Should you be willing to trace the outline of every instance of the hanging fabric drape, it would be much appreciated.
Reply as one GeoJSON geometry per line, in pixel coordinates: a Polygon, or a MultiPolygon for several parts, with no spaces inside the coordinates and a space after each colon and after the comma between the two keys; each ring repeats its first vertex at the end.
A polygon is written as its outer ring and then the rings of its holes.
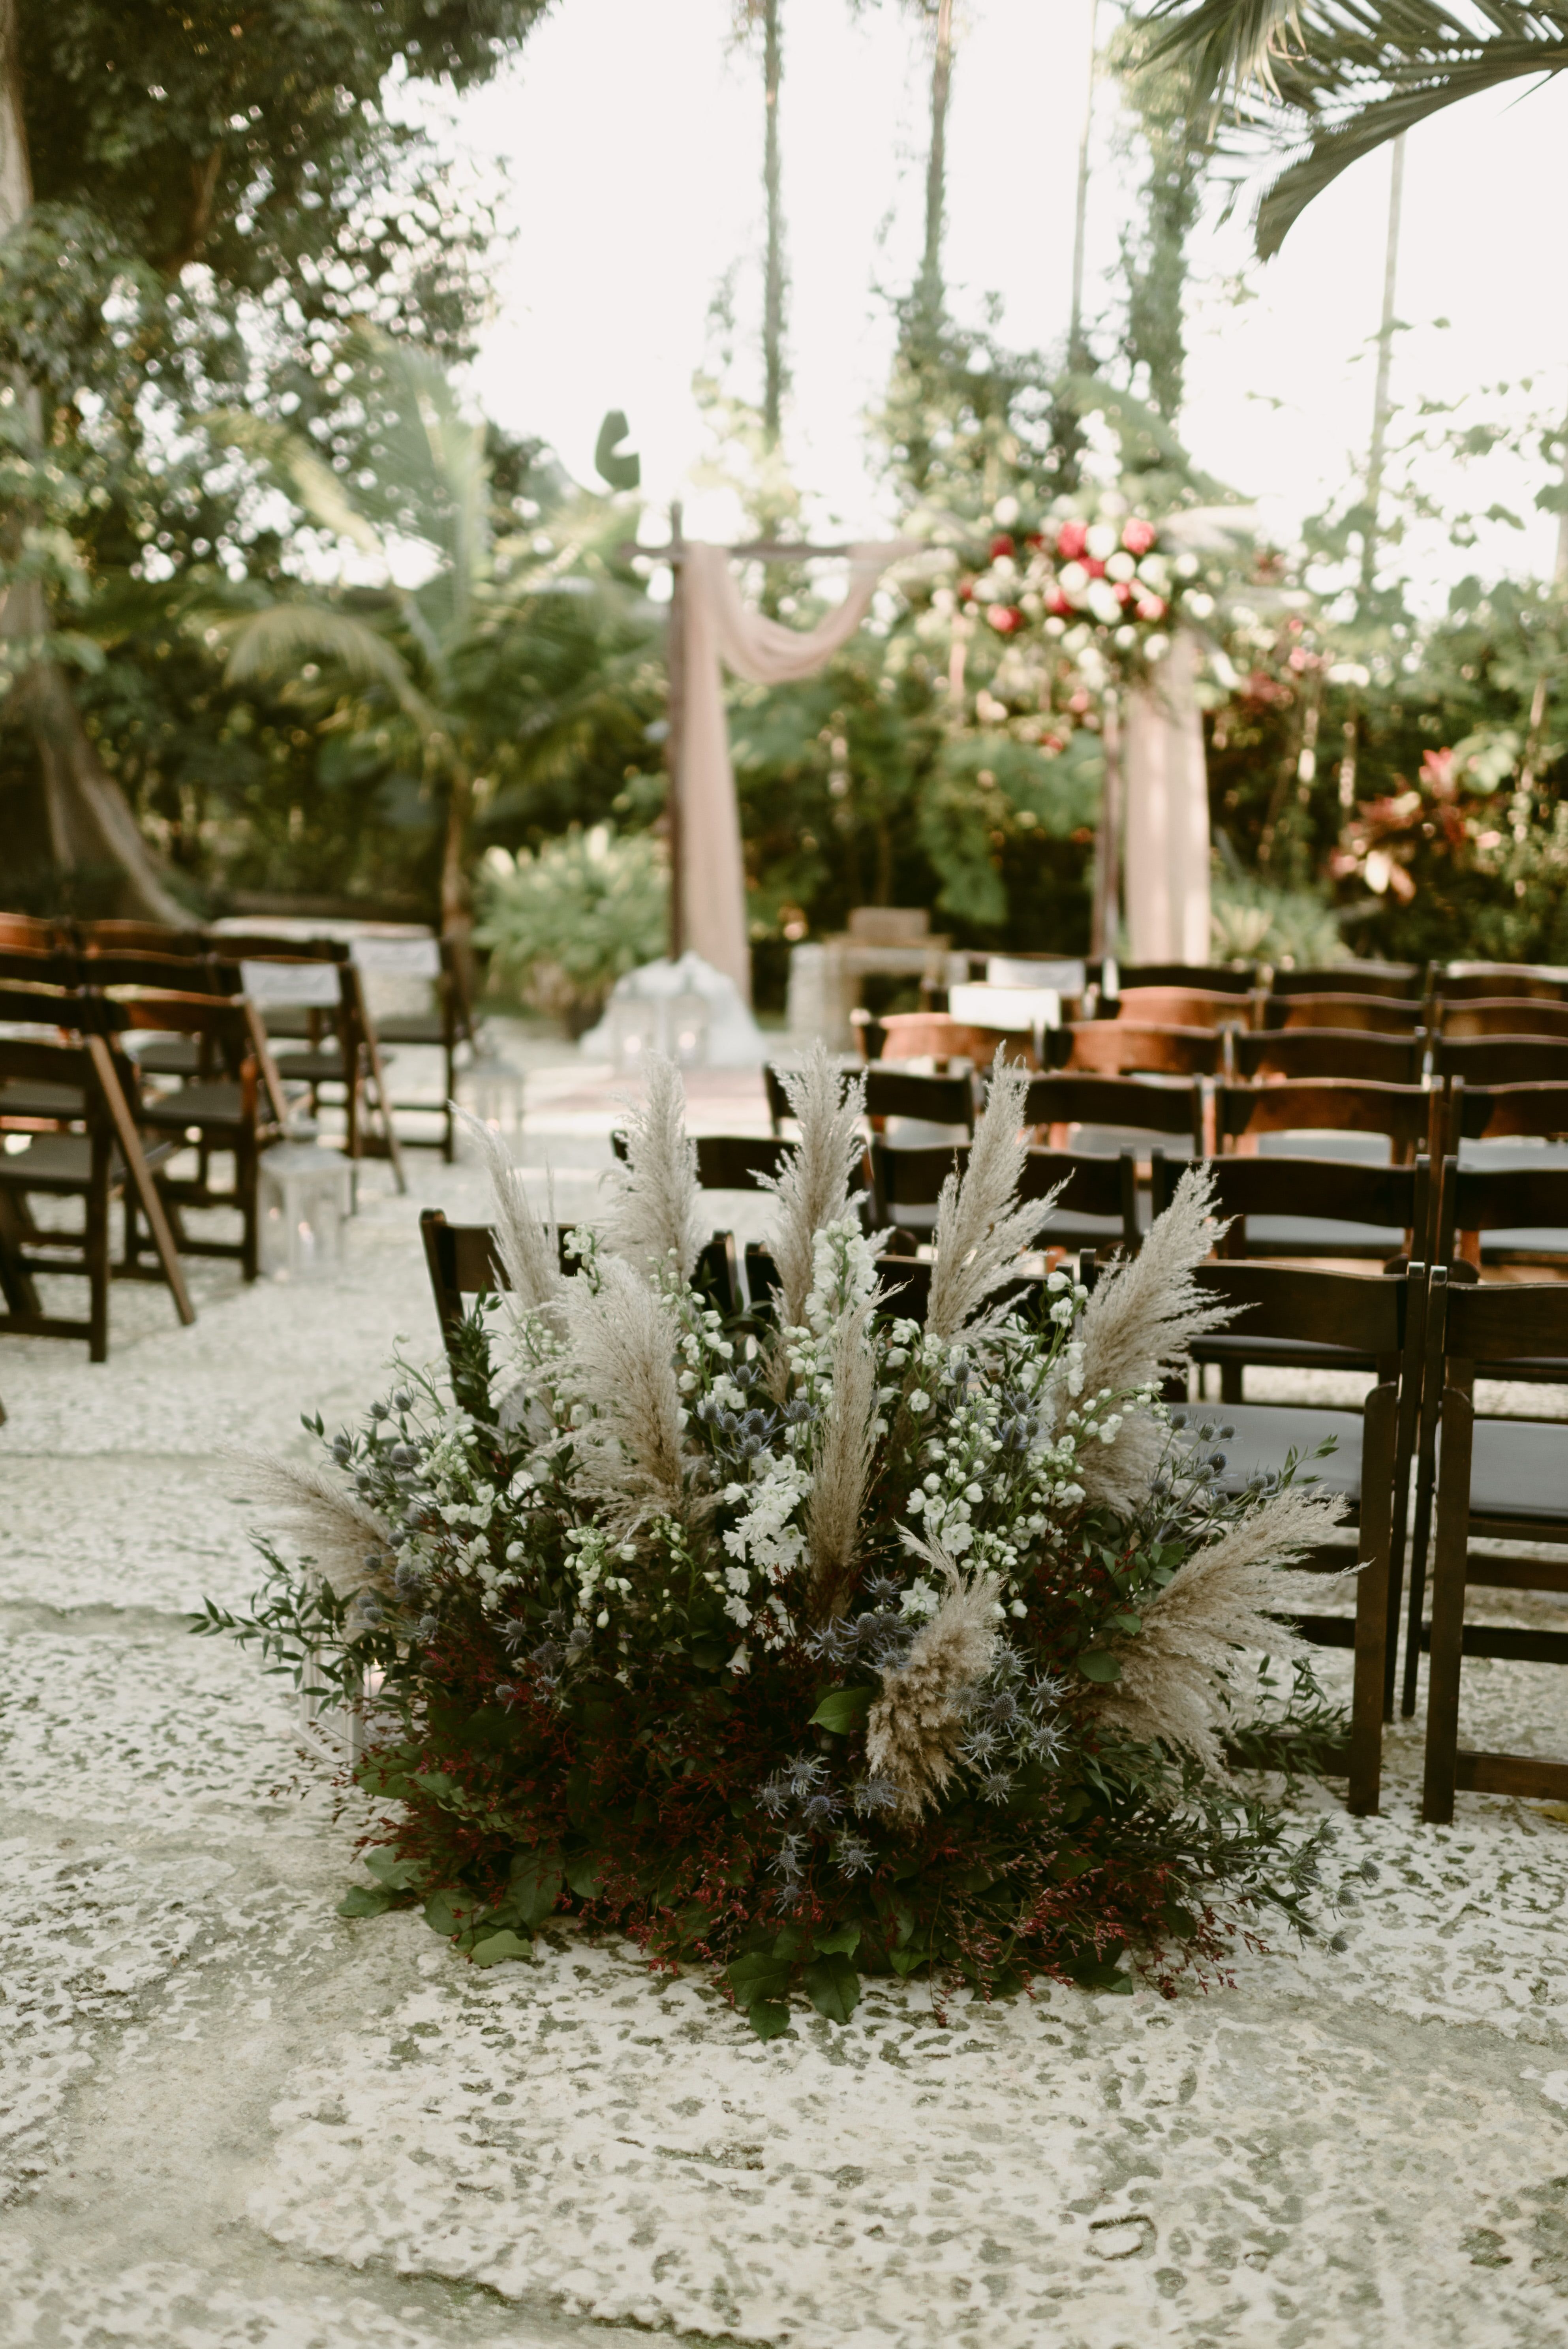
{"type": "Polygon", "coordinates": [[[802,679],[817,671],[853,635],[866,615],[880,575],[889,564],[918,550],[915,541],[898,541],[851,548],[849,584],[842,604],[809,632],[797,631],[744,607],[726,549],[695,541],[686,543],[681,586],[684,625],[683,700],[680,765],[681,936],[685,947],[732,978],[748,1002],[751,986],[741,833],[722,694],[721,663],[748,681],[770,686],[802,679]]]}
{"type": "Polygon", "coordinates": [[[1205,964],[1210,959],[1210,829],[1207,774],[1201,720],[1196,695],[1197,646],[1189,632],[1180,629],[1151,681],[1127,696],[1125,740],[1125,916],[1130,962],[1205,964]]]}

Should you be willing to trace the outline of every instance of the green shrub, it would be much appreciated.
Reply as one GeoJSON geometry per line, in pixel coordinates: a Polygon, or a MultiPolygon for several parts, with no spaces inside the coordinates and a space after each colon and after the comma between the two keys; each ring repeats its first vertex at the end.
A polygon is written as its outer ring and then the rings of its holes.
{"type": "Polygon", "coordinates": [[[483,863],[482,917],[475,941],[493,954],[492,975],[542,1011],[561,1019],[571,1035],[579,1035],[597,1019],[617,979],[665,953],[668,929],[668,874],[661,845],[647,833],[619,838],[609,825],[597,825],[586,833],[578,826],[534,854],[491,848],[483,863]]]}
{"type": "Polygon", "coordinates": [[[1216,962],[1265,961],[1279,967],[1317,968],[1346,958],[1346,950],[1334,907],[1315,891],[1277,887],[1250,874],[1228,871],[1216,874],[1211,894],[1212,952],[1216,962]]]}

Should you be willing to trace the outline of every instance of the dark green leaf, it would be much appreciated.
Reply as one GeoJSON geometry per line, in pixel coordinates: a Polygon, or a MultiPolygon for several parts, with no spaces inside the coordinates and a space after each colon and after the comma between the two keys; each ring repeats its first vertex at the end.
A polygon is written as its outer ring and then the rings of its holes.
{"type": "Polygon", "coordinates": [[[421,1881],[424,1871],[417,1860],[399,1857],[391,1849],[380,1848],[365,1854],[365,1865],[381,1886],[390,1892],[416,1889],[421,1881]]]}
{"type": "Polygon", "coordinates": [[[576,1854],[568,1858],[565,1865],[565,1878],[572,1892],[581,1899],[596,1899],[602,1888],[603,1877],[600,1863],[587,1854],[576,1854]]]}
{"type": "Polygon", "coordinates": [[[858,2002],[860,1987],[858,1972],[848,1958],[836,1954],[821,1958],[806,1967],[804,1978],[805,1987],[815,2010],[828,2020],[846,2024],[858,2002]]]}
{"type": "Polygon", "coordinates": [[[860,1940],[862,1929],[858,1923],[853,1921],[841,1925],[827,1934],[818,1933],[814,1935],[814,1946],[816,1955],[823,1956],[837,1952],[853,1958],[860,1940]]]}
{"type": "Polygon", "coordinates": [[[471,1953],[473,1962],[483,1968],[509,1960],[533,1961],[535,1954],[532,1941],[522,1939],[510,1930],[503,1930],[477,1941],[471,1953]]]}
{"type": "Polygon", "coordinates": [[[889,1952],[889,1961],[895,1971],[903,1976],[910,1975],[919,1966],[927,1962],[929,1954],[927,1951],[896,1948],[889,1952]]]}
{"type": "Polygon", "coordinates": [[[747,2005],[759,1997],[782,1996],[787,1989],[790,1970],[787,1962],[780,1961],[768,1952],[753,1952],[733,1960],[727,1971],[727,1978],[738,2003],[747,2005]]]}
{"type": "Polygon", "coordinates": [[[785,2003],[769,2000],[758,2000],[745,2009],[750,2028],[763,2040],[767,2041],[783,2034],[790,2029],[789,2009],[785,2003]]]}
{"type": "Polygon", "coordinates": [[[1076,1660],[1078,1669],[1084,1677],[1096,1683],[1106,1684],[1114,1682],[1119,1679],[1121,1668],[1116,1656],[1106,1650],[1090,1650],[1081,1653],[1076,1660]]]}
{"type": "Polygon", "coordinates": [[[391,1891],[379,1887],[357,1885],[349,1889],[337,1905],[337,1913],[343,1918],[358,1918],[381,1915],[393,1906],[394,1896],[391,1891]]]}
{"type": "Polygon", "coordinates": [[[530,1852],[515,1856],[511,1866],[510,1899],[522,1921],[532,1928],[543,1922],[555,1909],[562,1889],[563,1877],[559,1862],[554,1855],[530,1852]]]}
{"type": "Polygon", "coordinates": [[[875,1692],[868,1686],[858,1686],[833,1691],[823,1699],[810,1717],[811,1725],[819,1725],[837,1734],[850,1734],[864,1724],[875,1692]]]}
{"type": "Polygon", "coordinates": [[[448,1893],[437,1891],[423,1903],[422,1913],[424,1920],[432,1931],[444,1937],[450,1937],[458,1931],[460,1920],[453,1909],[448,1893]]]}

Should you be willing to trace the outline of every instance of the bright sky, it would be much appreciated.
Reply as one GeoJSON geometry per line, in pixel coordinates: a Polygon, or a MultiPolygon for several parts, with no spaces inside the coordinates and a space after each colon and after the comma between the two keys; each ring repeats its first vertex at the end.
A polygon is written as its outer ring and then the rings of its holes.
{"type": "MultiPolygon", "coordinates": [[[[579,478],[590,479],[597,425],[607,407],[626,409],[650,500],[687,497],[689,533],[720,536],[736,522],[719,493],[694,493],[687,478],[705,442],[690,380],[712,350],[708,309],[732,269],[739,329],[733,388],[760,391],[761,64],[730,44],[731,0],[559,0],[503,77],[455,109],[452,134],[475,172],[504,160],[515,243],[502,263],[474,388],[501,422],[549,439],[579,478]]],[[[788,453],[820,527],[874,530],[892,519],[885,488],[867,472],[860,419],[884,383],[891,336],[882,289],[909,285],[921,239],[929,62],[921,35],[898,0],[783,0],[785,66],[781,116],[790,275],[788,453]]],[[[1197,239],[1185,438],[1200,463],[1262,503],[1279,534],[1340,492],[1367,445],[1390,170],[1386,151],[1358,165],[1314,206],[1268,267],[1252,263],[1243,220],[1197,239]]],[[[1477,402],[1478,415],[1568,409],[1568,311],[1558,259],[1568,87],[1470,102],[1413,135],[1407,165],[1394,390],[1397,400],[1457,399],[1533,374],[1533,392],[1477,402]]],[[[947,271],[955,312],[978,319],[988,294],[1001,297],[1000,333],[1017,347],[1059,341],[1068,316],[1076,151],[1087,67],[1090,0],[961,0],[950,130],[947,271]]],[[[1426,602],[1467,566],[1550,571],[1556,522],[1531,512],[1524,535],[1494,525],[1469,558],[1431,536],[1405,559],[1426,602]]],[[[1125,202],[1106,146],[1114,99],[1102,91],[1089,224],[1091,316],[1104,305],[1125,202]]],[[[1526,507],[1540,477],[1496,460],[1483,496],[1526,507]]],[[[1473,500],[1463,478],[1434,469],[1428,481],[1440,497],[1473,500]]]]}

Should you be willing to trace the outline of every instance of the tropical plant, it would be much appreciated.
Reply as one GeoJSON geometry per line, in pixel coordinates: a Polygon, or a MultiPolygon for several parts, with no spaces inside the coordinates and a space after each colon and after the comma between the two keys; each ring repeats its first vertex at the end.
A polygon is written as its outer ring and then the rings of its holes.
{"type": "Polygon", "coordinates": [[[1088,1291],[1058,1269],[1023,1311],[1008,1293],[1046,1206],[1018,1201],[1024,1075],[998,1063],[965,1174],[944,1188],[924,1326],[884,1294],[846,1188],[860,1151],[860,1102],[821,1049],[789,1085],[801,1138],[778,1182],[774,1290],[765,1315],[726,1324],[692,1281],[705,1231],[677,1069],[657,1061],[597,1231],[577,1230],[569,1276],[498,1142],[473,1128],[491,1165],[509,1299],[479,1308],[462,1329],[451,1392],[408,1371],[362,1429],[335,1435],[327,1471],[259,1464],[258,1495],[294,1519],[298,1561],[270,1552],[271,1579],[248,1617],[210,1608],[201,1628],[261,1642],[279,1668],[355,1693],[373,1670],[379,1690],[359,1784],[392,1804],[344,1915],[411,1905],[481,1966],[522,1957],[557,1905],[594,1930],[630,1934],[659,1964],[713,1963],[761,2037],[788,2029],[792,1993],[845,2023],[867,1971],[1005,1992],[1038,1974],[1118,1989],[1127,1959],[1167,1987],[1186,1968],[1214,1977],[1231,1941],[1270,1909],[1300,1925],[1325,1830],[1304,1837],[1236,1789],[1224,1755],[1246,1720],[1246,1651],[1298,1658],[1300,1699],[1321,1712],[1303,1650],[1279,1619],[1305,1587],[1278,1568],[1322,1538],[1340,1505],[1295,1478],[1292,1461],[1235,1492],[1211,1439],[1174,1426],[1160,1382],[1216,1316],[1191,1276],[1214,1240],[1205,1176],[1192,1171],[1137,1257],[1088,1291]]]}
{"type": "Polygon", "coordinates": [[[465,413],[445,373],[428,355],[361,326],[353,337],[354,378],[365,411],[360,447],[351,480],[287,428],[234,413],[213,420],[213,433],[262,461],[310,520],[380,574],[373,598],[291,596],[215,626],[230,642],[226,678],[234,686],[290,674],[351,688],[355,702],[332,717],[354,734],[406,732],[417,746],[416,769],[445,802],[440,904],[447,927],[468,921],[471,834],[479,779],[494,792],[484,763],[500,754],[508,764],[546,762],[605,693],[615,662],[604,658],[613,635],[623,678],[647,646],[650,626],[634,623],[595,545],[619,519],[598,501],[584,501],[554,536],[521,530],[497,543],[493,537],[487,426],[465,413]],[[550,692],[529,703],[531,638],[576,651],[550,692]],[[396,574],[411,541],[427,574],[417,586],[399,586],[396,574]]]}
{"type": "Polygon", "coordinates": [[[1150,67],[1179,66],[1191,73],[1195,99],[1218,109],[1231,98],[1249,126],[1230,142],[1254,152],[1260,145],[1305,147],[1263,192],[1257,211],[1256,241],[1261,257],[1272,256],[1306,206],[1355,160],[1454,104],[1522,78],[1543,82],[1568,67],[1568,17],[1561,10],[1519,5],[1519,0],[1488,0],[1470,16],[1460,16],[1435,0],[1155,0],[1140,21],[1157,30],[1147,53],[1150,67]]]}
{"type": "Polygon", "coordinates": [[[482,916],[474,942],[490,952],[493,981],[514,988],[537,1009],[563,1019],[570,1034],[580,1034],[596,1020],[616,979],[664,954],[668,934],[668,869],[662,844],[647,833],[621,838],[603,823],[585,832],[577,827],[533,854],[524,849],[514,858],[499,846],[487,851],[482,873],[482,916]]]}
{"type": "MultiPolygon", "coordinates": [[[[461,353],[480,297],[472,267],[489,224],[405,113],[379,103],[389,73],[471,85],[488,77],[540,12],[537,0],[392,0],[369,9],[352,0],[251,0],[242,12],[201,0],[173,9],[156,0],[0,0],[0,103],[8,129],[0,190],[0,364],[16,390],[6,392],[7,525],[0,539],[1,624],[10,689],[0,762],[12,871],[31,852],[60,890],[95,875],[120,907],[179,919],[182,911],[129,802],[103,721],[127,691],[150,706],[156,724],[190,733],[187,698],[165,691],[166,584],[210,564],[219,577],[246,563],[252,533],[235,502],[192,481],[181,444],[190,416],[240,388],[265,412],[291,407],[301,421],[336,410],[335,350],[346,318],[365,312],[461,353]],[[120,626],[112,679],[95,706],[93,680],[104,671],[90,621],[96,594],[107,585],[120,611],[145,591],[148,648],[120,626]],[[65,576],[37,562],[39,533],[73,549],[65,576]]],[[[218,738],[231,707],[213,680],[212,764],[225,761],[218,738]]],[[[273,550],[264,528],[255,552],[264,574],[273,550]]],[[[182,820],[178,789],[162,813],[182,820]]]]}

